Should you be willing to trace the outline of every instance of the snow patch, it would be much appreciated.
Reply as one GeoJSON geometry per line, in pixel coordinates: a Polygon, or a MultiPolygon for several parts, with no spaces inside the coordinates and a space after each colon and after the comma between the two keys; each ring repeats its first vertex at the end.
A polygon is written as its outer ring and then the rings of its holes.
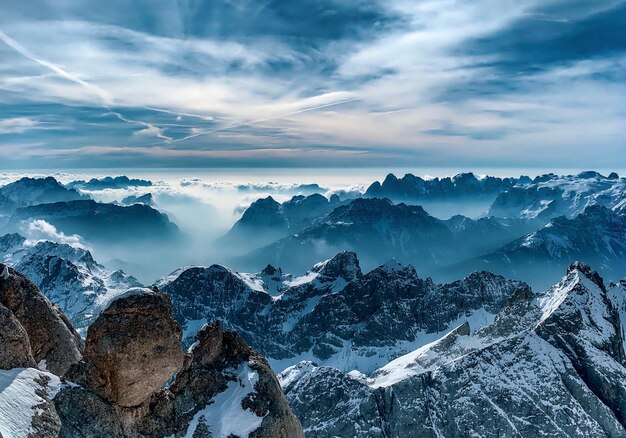
{"type": "Polygon", "coordinates": [[[0,370],[0,435],[6,438],[26,438],[35,432],[32,427],[33,417],[41,411],[38,406],[47,401],[39,395],[44,389],[49,399],[53,398],[59,391],[61,384],[60,379],[55,375],[33,369],[16,368],[9,370],[0,370]]]}
{"type": "Polygon", "coordinates": [[[192,438],[198,426],[203,423],[207,426],[215,438],[226,438],[230,436],[246,437],[260,427],[263,419],[251,411],[242,408],[242,402],[247,395],[254,392],[254,387],[258,380],[258,374],[246,364],[239,368],[237,375],[237,380],[229,382],[227,389],[213,398],[213,402],[197,413],[189,424],[185,438],[192,438]]]}

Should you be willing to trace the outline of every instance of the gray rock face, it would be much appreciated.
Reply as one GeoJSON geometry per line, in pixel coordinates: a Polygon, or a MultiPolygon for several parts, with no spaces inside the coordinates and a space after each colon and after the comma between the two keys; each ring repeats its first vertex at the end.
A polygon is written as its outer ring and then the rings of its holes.
{"type": "Polygon", "coordinates": [[[127,407],[138,406],[159,389],[181,368],[183,361],[183,353],[181,349],[181,330],[172,317],[171,305],[167,296],[147,290],[135,289],[115,299],[89,328],[85,347],[84,360],[89,366],[87,377],[88,386],[103,397],[118,406],[127,407]]]}
{"type": "Polygon", "coordinates": [[[313,357],[316,361],[348,371],[355,368],[368,373],[398,356],[433,340],[452,328],[459,319],[468,318],[478,327],[487,325],[514,292],[528,286],[485,272],[475,273],[462,280],[447,284],[435,284],[432,280],[419,278],[412,267],[392,262],[362,275],[355,253],[343,252],[325,262],[317,264],[304,277],[287,279],[283,284],[279,295],[271,294],[261,275],[237,273],[223,267],[192,268],[167,281],[159,283],[162,290],[171,296],[175,316],[189,337],[198,325],[205,321],[221,320],[225,326],[240,333],[252,347],[263,353],[278,370],[298,362],[301,356],[313,357]]]}
{"type": "Polygon", "coordinates": [[[440,340],[395,360],[368,377],[345,373],[326,367],[304,364],[285,370],[279,377],[291,406],[300,418],[308,437],[352,436],[367,437],[565,436],[624,437],[626,432],[623,414],[625,380],[623,327],[624,295],[618,284],[607,290],[599,276],[586,265],[575,262],[560,283],[543,294],[534,294],[528,290],[520,290],[511,297],[492,325],[471,333],[463,325],[440,340]]]}
{"type": "Polygon", "coordinates": [[[93,392],[77,386],[68,386],[63,388],[54,400],[56,411],[62,420],[59,436],[63,438],[125,438],[124,432],[115,408],[93,392]]]}
{"type": "Polygon", "coordinates": [[[251,438],[297,438],[304,437],[300,424],[289,408],[275,376],[265,359],[249,347],[241,337],[233,332],[223,331],[218,324],[205,326],[197,335],[197,341],[191,350],[191,357],[170,388],[155,394],[150,403],[151,414],[144,417],[135,427],[139,436],[161,436],[171,434],[177,436],[226,436],[244,436],[245,431],[251,438]],[[228,394],[229,399],[228,406],[216,406],[217,400],[228,394]],[[221,422],[221,419],[238,417],[241,424],[221,422]],[[219,421],[216,425],[216,415],[219,421]]]}
{"type": "MultiPolygon", "coordinates": [[[[79,336],[64,315],[38,290],[36,286],[21,274],[7,267],[5,276],[0,277],[0,303],[13,314],[28,335],[32,355],[35,361],[53,373],[60,376],[64,375],[71,365],[79,361],[81,357],[82,344],[79,336]]],[[[0,265],[0,270],[4,271],[6,265],[0,265]]]]}
{"type": "Polygon", "coordinates": [[[37,366],[31,352],[28,335],[26,331],[11,311],[1,304],[0,305],[0,340],[0,369],[6,369],[32,367],[37,366]]]}

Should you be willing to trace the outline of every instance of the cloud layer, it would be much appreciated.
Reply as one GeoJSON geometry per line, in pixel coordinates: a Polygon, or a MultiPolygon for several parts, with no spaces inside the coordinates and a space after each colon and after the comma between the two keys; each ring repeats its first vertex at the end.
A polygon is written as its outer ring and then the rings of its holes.
{"type": "Polygon", "coordinates": [[[81,0],[38,0],[5,4],[0,22],[0,154],[6,167],[261,166],[358,166],[391,165],[611,167],[617,159],[626,160],[624,86],[626,59],[626,3],[621,1],[509,0],[440,0],[340,1],[164,0],[157,9],[150,1],[129,2],[114,0],[102,4],[81,0]]]}

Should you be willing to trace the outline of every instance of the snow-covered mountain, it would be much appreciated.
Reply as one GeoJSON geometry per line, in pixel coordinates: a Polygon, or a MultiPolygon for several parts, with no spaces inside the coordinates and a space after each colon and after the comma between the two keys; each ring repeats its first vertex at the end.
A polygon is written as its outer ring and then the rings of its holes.
{"type": "Polygon", "coordinates": [[[110,243],[122,243],[127,244],[140,241],[163,242],[179,238],[181,234],[178,228],[166,215],[151,207],[141,204],[135,204],[128,206],[96,202],[92,200],[76,200],[78,201],[59,202],[29,206],[17,209],[13,214],[7,226],[7,230],[18,230],[22,224],[35,220],[44,220],[66,234],[77,234],[92,242],[110,243]]]}
{"type": "Polygon", "coordinates": [[[511,296],[492,324],[482,329],[463,323],[439,339],[391,362],[367,376],[356,372],[346,373],[331,367],[304,362],[285,370],[279,377],[291,406],[299,417],[308,437],[382,437],[551,436],[622,437],[626,435],[626,416],[624,406],[626,391],[626,353],[624,349],[624,284],[605,286],[600,276],[584,264],[574,262],[560,282],[545,293],[535,294],[528,289],[520,289],[511,296]]]}
{"type": "Polygon", "coordinates": [[[477,272],[462,280],[447,284],[434,284],[432,280],[419,278],[413,267],[390,262],[363,275],[355,253],[341,252],[331,259],[316,265],[301,277],[287,276],[269,267],[259,274],[238,273],[219,265],[186,269],[158,282],[158,288],[171,296],[175,317],[183,328],[188,343],[197,329],[208,321],[220,320],[227,327],[240,333],[256,349],[264,354],[276,369],[282,369],[305,358],[346,370],[357,369],[368,372],[405,352],[432,341],[466,318],[479,327],[489,324],[511,294],[520,289],[527,289],[526,285],[484,272],[477,272]]]}
{"type": "Polygon", "coordinates": [[[560,176],[553,174],[548,174],[536,177],[533,181],[525,184],[520,184],[500,194],[495,200],[489,210],[489,215],[501,217],[530,218],[538,218],[546,220],[563,215],[571,218],[583,212],[590,205],[601,205],[618,212],[623,211],[626,201],[626,178],[620,178],[617,174],[613,173],[606,177],[596,172],[588,171],[575,175],[560,176]]]}
{"type": "Polygon", "coordinates": [[[119,270],[115,271],[106,268],[96,262],[88,250],[48,241],[42,241],[30,246],[24,246],[25,239],[16,234],[0,237],[0,242],[11,242],[11,245],[0,245],[4,262],[13,266],[36,284],[48,299],[57,305],[70,320],[76,329],[83,334],[110,300],[131,288],[141,286],[136,279],[119,270]]]}
{"type": "Polygon", "coordinates": [[[583,260],[594,265],[603,276],[613,279],[620,278],[626,274],[626,215],[616,213],[606,207],[599,205],[593,205],[588,207],[581,213],[571,219],[564,216],[557,217],[541,228],[509,243],[496,251],[445,269],[448,277],[462,275],[477,269],[487,269],[510,278],[521,278],[539,287],[545,287],[556,280],[567,266],[575,260],[583,260]]]}

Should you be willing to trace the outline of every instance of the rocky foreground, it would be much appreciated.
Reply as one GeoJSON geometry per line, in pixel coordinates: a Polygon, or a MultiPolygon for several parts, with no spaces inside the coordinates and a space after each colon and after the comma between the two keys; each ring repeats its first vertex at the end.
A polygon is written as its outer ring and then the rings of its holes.
{"type": "Polygon", "coordinates": [[[22,437],[195,437],[222,437],[287,438],[304,436],[300,423],[289,408],[276,378],[265,359],[253,350],[236,333],[222,330],[219,324],[207,325],[197,333],[196,341],[186,354],[181,349],[182,331],[174,319],[169,298],[156,290],[133,289],[113,300],[90,327],[84,344],[66,317],[25,277],[4,265],[0,265],[0,416],[0,436],[5,438],[22,437]]]}

